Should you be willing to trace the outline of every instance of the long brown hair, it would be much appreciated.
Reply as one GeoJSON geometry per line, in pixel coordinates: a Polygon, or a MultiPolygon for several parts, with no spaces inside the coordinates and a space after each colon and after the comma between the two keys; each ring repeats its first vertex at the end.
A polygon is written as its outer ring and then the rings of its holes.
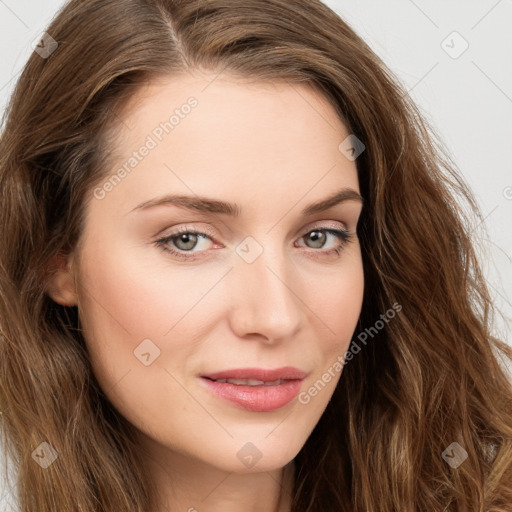
{"type": "Polygon", "coordinates": [[[363,142],[366,150],[357,158],[360,186],[365,203],[357,229],[361,244],[366,286],[357,333],[372,333],[360,354],[346,363],[339,383],[321,419],[296,458],[293,511],[459,511],[504,512],[512,509],[512,388],[498,357],[511,361],[512,350],[492,334],[493,305],[470,237],[482,214],[445,149],[397,79],[363,41],[338,15],[317,0],[70,0],[45,30],[58,46],[47,43],[48,54],[33,52],[22,72],[4,116],[0,148],[0,406],[5,452],[11,456],[17,477],[16,492],[22,512],[149,512],[155,506],[153,491],[135,445],[132,427],[108,402],[93,375],[78,320],[78,308],[56,305],[45,292],[55,256],[72,250],[80,240],[85,202],[104,177],[121,106],[145,83],[158,76],[176,74],[193,68],[232,73],[249,79],[309,84],[327,97],[351,133],[363,142]],[[35,463],[33,453],[46,441],[59,455],[45,471],[35,463]],[[444,453],[455,448],[468,456],[457,468],[448,463],[444,453]],[[376,323],[393,304],[402,307],[399,314],[375,329],[376,323]]]}

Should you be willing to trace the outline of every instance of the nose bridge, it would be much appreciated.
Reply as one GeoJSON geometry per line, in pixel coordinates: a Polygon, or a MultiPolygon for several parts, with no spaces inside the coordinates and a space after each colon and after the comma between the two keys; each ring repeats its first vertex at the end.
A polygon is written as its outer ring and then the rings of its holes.
{"type": "Polygon", "coordinates": [[[234,307],[235,313],[233,319],[236,325],[248,333],[259,333],[270,339],[284,338],[292,335],[300,326],[302,312],[300,307],[301,302],[297,297],[292,283],[293,277],[292,267],[287,254],[283,249],[282,244],[270,242],[272,237],[264,237],[266,242],[262,243],[249,236],[239,244],[236,250],[237,254],[234,276],[239,282],[237,288],[238,292],[234,307]]]}

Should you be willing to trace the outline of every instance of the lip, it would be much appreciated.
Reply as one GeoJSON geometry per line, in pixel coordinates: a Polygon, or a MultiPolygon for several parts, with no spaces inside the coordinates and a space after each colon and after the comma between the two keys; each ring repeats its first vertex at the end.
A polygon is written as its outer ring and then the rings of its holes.
{"type": "Polygon", "coordinates": [[[226,379],[254,379],[266,382],[280,379],[285,380],[304,379],[307,375],[306,373],[294,367],[288,366],[275,369],[251,368],[243,368],[227,370],[206,374],[202,374],[201,377],[206,377],[213,380],[226,379]]]}
{"type": "Polygon", "coordinates": [[[277,410],[288,404],[298,395],[303,381],[308,374],[294,367],[283,367],[274,369],[246,368],[227,370],[200,376],[203,383],[213,394],[243,409],[255,412],[265,412],[277,410]],[[215,382],[219,379],[253,379],[265,382],[272,382],[278,380],[284,380],[280,385],[258,385],[254,386],[215,382]]]}

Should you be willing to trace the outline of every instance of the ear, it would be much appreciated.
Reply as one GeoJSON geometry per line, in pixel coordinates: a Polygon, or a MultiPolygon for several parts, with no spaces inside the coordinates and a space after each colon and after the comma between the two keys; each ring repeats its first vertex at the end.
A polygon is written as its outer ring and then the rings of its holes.
{"type": "Polygon", "coordinates": [[[75,285],[75,280],[73,264],[73,254],[67,256],[59,252],[49,266],[49,270],[51,277],[48,282],[46,292],[55,302],[64,306],[73,306],[77,304],[77,299],[75,285]]]}

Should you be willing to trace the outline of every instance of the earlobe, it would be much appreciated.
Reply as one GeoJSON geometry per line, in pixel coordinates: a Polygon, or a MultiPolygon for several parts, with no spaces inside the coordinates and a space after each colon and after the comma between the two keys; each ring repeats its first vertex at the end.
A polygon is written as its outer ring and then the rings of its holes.
{"type": "Polygon", "coordinates": [[[73,262],[73,255],[66,256],[60,253],[54,259],[50,267],[50,278],[47,285],[46,292],[55,302],[64,306],[73,306],[77,305],[77,301],[75,285],[73,262]]]}

